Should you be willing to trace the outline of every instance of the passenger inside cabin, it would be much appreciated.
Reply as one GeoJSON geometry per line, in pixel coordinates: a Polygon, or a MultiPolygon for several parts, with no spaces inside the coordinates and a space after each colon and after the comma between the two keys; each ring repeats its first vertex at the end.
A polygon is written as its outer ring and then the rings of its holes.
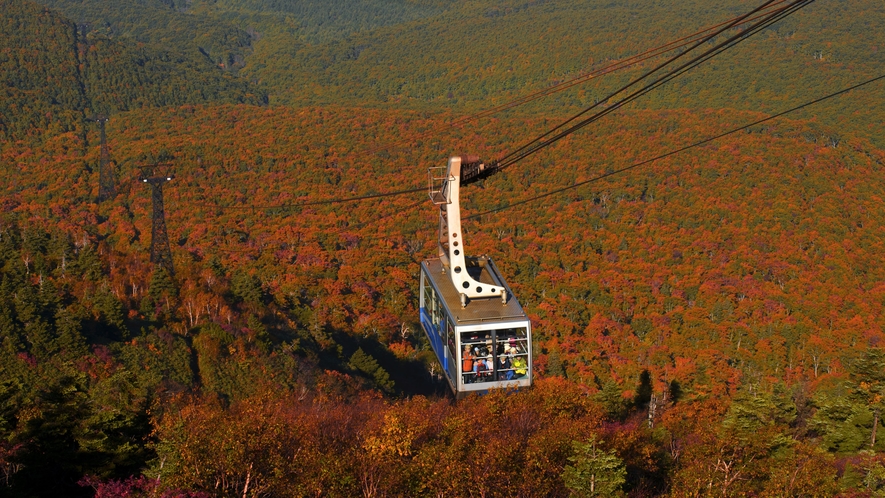
{"type": "Polygon", "coordinates": [[[512,380],[514,373],[511,367],[511,363],[508,355],[499,355],[499,361],[497,365],[498,373],[498,380],[512,380]]]}
{"type": "Polygon", "coordinates": [[[525,358],[521,356],[515,356],[511,363],[513,370],[513,372],[517,378],[525,376],[527,372],[527,363],[525,358]]]}
{"type": "Polygon", "coordinates": [[[465,346],[464,350],[462,354],[462,373],[464,373],[464,382],[467,383],[471,382],[471,377],[467,372],[475,372],[475,365],[474,356],[471,352],[469,346],[465,346]]]}
{"type": "Polygon", "coordinates": [[[487,381],[491,371],[490,361],[480,358],[475,362],[476,382],[483,382],[487,381]]]}
{"type": "Polygon", "coordinates": [[[508,342],[507,346],[505,346],[504,353],[510,355],[514,355],[518,354],[518,348],[517,350],[515,339],[511,338],[510,338],[508,342]]]}

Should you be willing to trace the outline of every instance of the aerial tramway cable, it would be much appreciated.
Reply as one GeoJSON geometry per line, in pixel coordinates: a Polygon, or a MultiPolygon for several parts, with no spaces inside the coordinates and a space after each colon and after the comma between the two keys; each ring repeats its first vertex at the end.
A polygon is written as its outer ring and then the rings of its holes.
{"type": "MultiPolygon", "coordinates": [[[[885,74],[873,78],[769,116],[702,140],[643,161],[563,187],[516,202],[464,217],[463,220],[469,220],[496,213],[563,193],[640,167],[689,150],[763,123],[844,94],[881,80],[885,79],[885,74]]],[[[391,235],[381,234],[359,238],[363,240],[389,240],[391,235]]],[[[408,209],[400,209],[374,221],[391,218],[408,211],[408,209]]],[[[369,221],[349,228],[358,229],[370,224],[369,221]]],[[[239,250],[221,249],[226,252],[249,252],[239,250]]],[[[413,208],[424,201],[419,201],[408,206],[413,208]]]]}
{"type": "Polygon", "coordinates": [[[717,135],[705,139],[652,158],[619,169],[542,194],[493,209],[465,217],[465,220],[479,218],[486,215],[506,210],[517,206],[526,204],[571,190],[651,163],[688,150],[708,143],[751,127],[774,119],[846,93],[880,80],[885,79],[885,74],[879,76],[797,106],[717,135]]]}
{"type": "MultiPolygon", "coordinates": [[[[519,201],[496,208],[462,218],[462,220],[469,220],[496,213],[563,193],[640,167],[709,143],[732,134],[736,133],[794,112],[852,91],[881,80],[885,79],[885,74],[879,76],[793,107],[762,119],[751,122],[744,125],[657,156],[604,174],[519,201]]],[[[389,240],[392,234],[363,237],[360,240],[371,240],[378,239],[389,240]]],[[[400,210],[390,214],[384,218],[392,217],[407,211],[400,210]]],[[[365,226],[368,222],[361,224],[365,226]]]]}
{"type": "MultiPolygon", "coordinates": [[[[794,0],[775,9],[771,7],[784,3],[787,0],[768,0],[760,6],[743,15],[716,26],[713,32],[699,39],[693,41],[694,45],[685,51],[667,60],[596,103],[494,162],[482,176],[483,178],[495,174],[596,121],[690,70],[713,57],[732,47],[756,33],[814,2],[816,0],[794,0]],[[563,129],[568,125],[592,110],[678,61],[684,56],[728,30],[746,22],[750,18],[758,21],[743,31],[730,37],[627,96],[610,106],[563,129]],[[562,130],[551,137],[556,130],[562,130]]],[[[227,206],[213,205],[215,209],[262,210],[288,210],[312,206],[338,204],[405,195],[425,191],[424,187],[344,198],[337,198],[280,205],[254,206],[227,206]]],[[[701,33],[711,31],[711,27],[701,33]]]]}
{"type": "MultiPolygon", "coordinates": [[[[500,159],[496,171],[504,169],[585,126],[696,66],[767,26],[783,18],[814,0],[797,0],[776,8],[789,0],[769,0],[748,13],[720,23],[621,61],[554,86],[490,109],[443,127],[452,128],[555,93],[602,75],[637,64],[648,59],[693,43],[691,48],[673,57],[576,115],[500,159]],[[678,73],[669,75],[648,85],[632,95],[575,125],[546,141],[541,141],[545,137],[653,74],[671,64],[686,54],[725,31],[759,19],[760,22],[748,28],[746,32],[736,35],[677,69],[678,73]],[[700,36],[711,31],[714,33],[700,36]],[[703,60],[697,60],[707,55],[703,60]]],[[[216,209],[227,210],[290,210],[313,206],[337,204],[404,195],[424,191],[424,187],[376,194],[275,205],[222,206],[217,204],[211,206],[216,209]]],[[[390,147],[375,149],[379,151],[390,147]]]]}
{"type": "Polygon", "coordinates": [[[772,12],[768,10],[789,0],[777,0],[764,8],[755,16],[747,18],[740,16],[713,25],[691,34],[627,58],[597,69],[580,74],[575,77],[529,94],[481,111],[475,114],[461,118],[422,133],[413,138],[384,145],[364,152],[368,154],[374,154],[384,150],[388,150],[404,144],[409,143],[415,139],[423,139],[483,118],[495,115],[503,111],[555,94],[591,80],[614,72],[623,69],[631,67],[650,59],[681,48],[695,42],[702,35],[730,23],[739,21],[731,27],[737,27],[756,20],[772,12]]]}
{"type": "MultiPolygon", "coordinates": [[[[479,213],[464,217],[463,220],[477,219],[483,216],[499,212],[566,192],[597,181],[617,175],[706,144],[733,134],[797,111],[844,94],[881,80],[885,79],[884,74],[801,104],[791,108],[727,131],[662,154],[604,174],[519,201],[479,213]]],[[[363,240],[378,239],[389,239],[390,235],[377,235],[363,238],[363,240]]],[[[379,219],[386,219],[408,211],[409,210],[399,210],[379,219]]],[[[365,222],[352,228],[358,229],[370,223],[365,222]]],[[[414,207],[418,203],[408,206],[414,207]]]]}
{"type": "MultiPolygon", "coordinates": [[[[568,125],[609,100],[616,97],[647,78],[675,63],[681,58],[735,25],[739,21],[733,21],[700,40],[687,50],[671,58],[592,105],[499,159],[491,167],[488,175],[502,170],[579,130],[692,69],[730,48],[772,24],[781,20],[816,0],[796,0],[762,17],[759,21],[740,33],[730,37],[679,66],[668,73],[637,90],[608,107],[569,126],[568,125]]],[[[774,0],[770,0],[741,18],[746,18],[769,6],[774,0]]]]}

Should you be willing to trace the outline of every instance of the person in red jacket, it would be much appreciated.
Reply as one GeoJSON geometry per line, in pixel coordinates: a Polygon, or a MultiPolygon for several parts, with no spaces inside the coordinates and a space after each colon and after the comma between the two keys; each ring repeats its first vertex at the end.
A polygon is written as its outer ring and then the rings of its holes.
{"type": "Polygon", "coordinates": [[[462,372],[464,375],[464,383],[470,383],[474,380],[475,376],[474,367],[474,361],[475,357],[471,352],[469,346],[465,346],[464,350],[462,354],[462,372]]]}

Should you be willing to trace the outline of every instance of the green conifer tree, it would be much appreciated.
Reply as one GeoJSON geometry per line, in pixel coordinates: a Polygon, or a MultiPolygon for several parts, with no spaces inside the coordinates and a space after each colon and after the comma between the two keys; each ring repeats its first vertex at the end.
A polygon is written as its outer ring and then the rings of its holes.
{"type": "Polygon", "coordinates": [[[877,446],[883,446],[879,433],[879,428],[882,416],[885,411],[885,351],[881,348],[870,348],[862,356],[852,363],[849,371],[852,384],[852,398],[859,404],[864,407],[872,419],[871,423],[869,443],[869,449],[876,451],[877,446]]]}
{"type": "Polygon", "coordinates": [[[607,413],[611,418],[622,419],[627,415],[632,404],[629,400],[624,398],[622,394],[622,390],[616,382],[609,380],[604,383],[601,390],[594,396],[595,400],[603,405],[607,413]]]}
{"type": "Polygon", "coordinates": [[[393,390],[394,382],[390,379],[388,372],[382,368],[374,358],[359,348],[352,356],[349,363],[351,367],[371,376],[379,387],[387,391],[393,390]]]}
{"type": "Polygon", "coordinates": [[[565,485],[574,497],[617,496],[626,480],[626,469],[622,460],[613,453],[600,448],[596,436],[591,434],[587,442],[573,441],[573,455],[567,459],[572,464],[566,465],[562,477],[565,485]]]}
{"type": "Polygon", "coordinates": [[[122,333],[124,338],[129,336],[124,321],[124,310],[123,305],[120,300],[111,292],[107,282],[96,291],[94,298],[94,308],[100,315],[102,320],[108,324],[118,328],[122,333]]]}
{"type": "Polygon", "coordinates": [[[233,294],[243,302],[250,305],[259,305],[262,300],[261,282],[254,276],[244,272],[235,272],[231,282],[231,290],[233,294]]]}

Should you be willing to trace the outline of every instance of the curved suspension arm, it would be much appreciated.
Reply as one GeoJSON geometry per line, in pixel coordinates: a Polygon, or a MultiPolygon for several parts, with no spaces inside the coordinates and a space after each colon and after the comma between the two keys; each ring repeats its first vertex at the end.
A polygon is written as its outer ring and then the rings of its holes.
{"type": "Polygon", "coordinates": [[[507,293],[502,283],[490,284],[479,282],[469,274],[468,267],[485,264],[483,259],[466,258],[464,250],[464,240],[461,223],[459,193],[461,185],[465,183],[462,173],[468,176],[467,183],[489,176],[494,172],[494,165],[484,165],[476,156],[454,156],[449,159],[446,173],[440,191],[431,191],[431,196],[440,207],[439,244],[439,256],[449,268],[453,284],[460,294],[462,306],[466,306],[468,299],[496,297],[500,296],[505,303],[507,299],[507,293]]]}

